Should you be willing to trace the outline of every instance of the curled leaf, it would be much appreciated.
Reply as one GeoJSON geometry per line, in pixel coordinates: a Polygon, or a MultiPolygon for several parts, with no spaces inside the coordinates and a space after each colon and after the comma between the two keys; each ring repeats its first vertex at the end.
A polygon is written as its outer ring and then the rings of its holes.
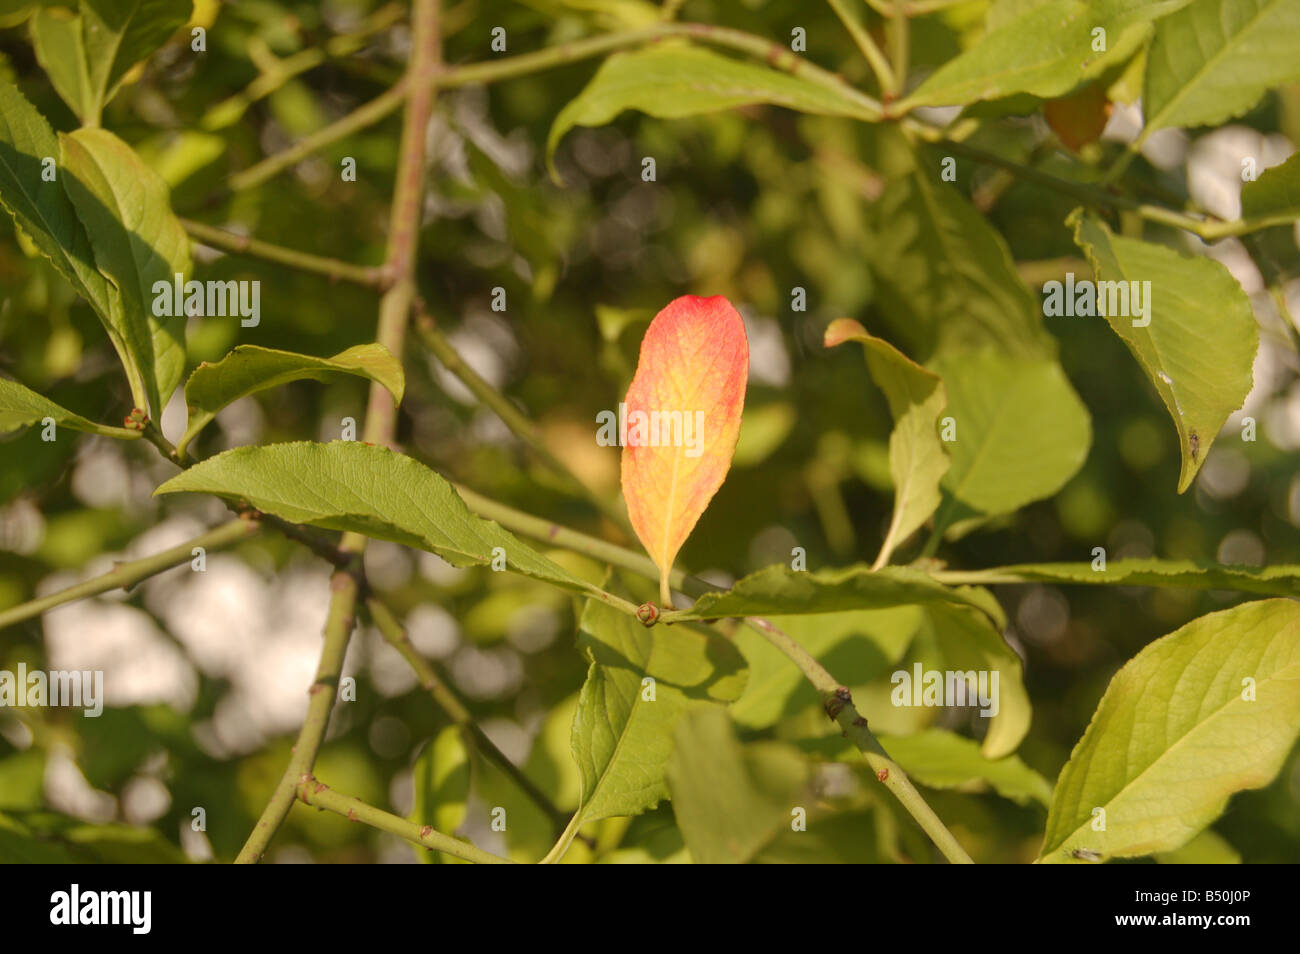
{"type": "Polygon", "coordinates": [[[630,519],[641,541],[660,570],[662,601],[671,607],[668,580],[675,557],[727,475],[737,443],[748,373],[748,345],[742,318],[725,297],[683,296],[669,303],[652,321],[643,339],[637,369],[618,417],[622,450],[621,479],[630,519]]]}

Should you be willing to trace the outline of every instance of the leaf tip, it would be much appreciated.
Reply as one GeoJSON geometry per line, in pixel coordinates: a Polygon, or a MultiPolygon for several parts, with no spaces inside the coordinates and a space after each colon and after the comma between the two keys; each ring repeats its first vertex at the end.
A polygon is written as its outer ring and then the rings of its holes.
{"type": "Polygon", "coordinates": [[[832,321],[824,331],[824,347],[833,348],[847,341],[867,337],[866,329],[856,320],[849,318],[840,318],[832,321]]]}

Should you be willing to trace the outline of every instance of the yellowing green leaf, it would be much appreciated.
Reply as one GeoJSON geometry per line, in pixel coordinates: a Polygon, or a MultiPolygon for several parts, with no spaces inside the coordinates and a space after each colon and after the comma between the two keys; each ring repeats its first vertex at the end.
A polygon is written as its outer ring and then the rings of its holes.
{"type": "Polygon", "coordinates": [[[1074,229],[1075,241],[1089,259],[1098,283],[1149,282],[1149,312],[1140,318],[1108,313],[1105,320],[1135,356],[1172,417],[1180,438],[1181,464],[1178,492],[1188,489],[1228,416],[1242,405],[1252,386],[1254,361],[1258,345],[1258,329],[1250,303],[1242,288],[1223,265],[1207,257],[1191,258],[1170,248],[1112,234],[1103,222],[1079,209],[1066,222],[1074,229]]]}
{"type": "Polygon", "coordinates": [[[1195,0],[1158,23],[1148,56],[1143,102],[1146,123],[1143,136],[1163,127],[1218,124],[1249,111],[1266,91],[1300,78],[1300,6],[1292,0],[1195,0]]]}
{"type": "Polygon", "coordinates": [[[1040,861],[1065,862],[1137,856],[1178,849],[1219,816],[1233,793],[1266,785],[1280,769],[1300,731],[1300,603],[1271,598],[1204,616],[1147,646],[1116,673],[1057,782],[1040,861]]]}

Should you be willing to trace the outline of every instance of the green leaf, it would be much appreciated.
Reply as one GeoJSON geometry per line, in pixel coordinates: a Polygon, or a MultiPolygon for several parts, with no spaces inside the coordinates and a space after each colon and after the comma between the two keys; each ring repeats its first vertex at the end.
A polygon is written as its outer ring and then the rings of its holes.
{"type": "Polygon", "coordinates": [[[945,730],[933,728],[909,736],[880,738],[881,744],[915,782],[933,788],[977,792],[989,790],[1023,805],[1035,802],[1047,806],[1051,799],[1052,785],[1015,755],[992,759],[981,754],[979,743],[945,730]]]}
{"type": "Polygon", "coordinates": [[[1217,125],[1248,111],[1267,90],[1300,78],[1300,7],[1292,0],[1196,0],[1158,23],[1148,56],[1143,99],[1145,118],[1144,138],[1159,127],[1217,125]]]}
{"type": "Polygon", "coordinates": [[[909,174],[890,181],[873,207],[873,224],[865,252],[878,288],[879,311],[905,343],[907,351],[924,359],[944,350],[992,346],[1010,354],[1045,355],[1053,353],[1051,340],[1043,326],[1041,306],[1020,278],[1005,240],[957,190],[917,166],[909,174]]]}
{"type": "Polygon", "coordinates": [[[1105,569],[1093,569],[1089,562],[1066,563],[1018,564],[973,571],[935,572],[935,578],[944,582],[950,576],[962,583],[984,585],[1031,582],[1174,587],[1238,591],[1270,596],[1282,596],[1300,599],[1300,565],[1276,565],[1264,567],[1236,566],[1181,560],[1165,560],[1152,558],[1108,560],[1105,569]]]}
{"type": "Polygon", "coordinates": [[[1055,359],[1018,357],[989,350],[943,354],[930,365],[944,380],[948,398],[944,419],[952,418],[954,439],[946,443],[951,465],[941,481],[948,498],[935,523],[946,527],[956,518],[1010,513],[1029,503],[1053,495],[1077,472],[1086,458],[1091,441],[1090,416],[1055,359]]]}
{"type": "Polygon", "coordinates": [[[81,0],[78,15],[63,7],[46,7],[36,13],[31,22],[32,39],[38,60],[49,76],[56,90],[85,126],[99,126],[103,108],[116,92],[123,77],[131,67],[155,51],[174,31],[188,20],[192,4],[176,0],[81,0]]]}
{"type": "MultiPolygon", "coordinates": [[[[980,672],[988,673],[988,686],[997,710],[988,716],[981,711],[978,718],[989,725],[980,748],[986,758],[999,759],[1015,751],[1027,733],[1032,720],[1032,707],[1023,678],[1023,665],[1019,657],[985,615],[968,607],[937,604],[926,607],[926,624],[917,638],[923,638],[928,633],[942,657],[942,665],[947,672],[972,674],[977,679],[980,672]],[[994,674],[997,678],[996,688],[991,684],[994,674]]],[[[973,685],[968,691],[968,705],[978,705],[973,685]]],[[[902,691],[903,685],[895,685],[891,692],[891,702],[894,692],[902,691]]]]}
{"type": "MultiPolygon", "coordinates": [[[[465,821],[470,785],[470,757],[465,745],[462,730],[457,726],[448,726],[440,731],[424,748],[414,766],[414,803],[409,820],[422,826],[430,826],[441,833],[453,836],[465,821]]],[[[424,863],[457,862],[452,856],[415,846],[416,857],[424,863]]]]}
{"type": "Polygon", "coordinates": [[[10,754],[0,761],[0,810],[25,809],[36,809],[44,803],[44,778],[47,760],[45,751],[36,746],[10,754]]]}
{"type": "Polygon", "coordinates": [[[886,566],[874,571],[862,564],[842,568],[813,571],[796,571],[783,564],[765,568],[740,579],[728,591],[704,593],[689,610],[665,614],[664,618],[674,620],[707,620],[730,617],[820,614],[851,610],[880,609],[915,604],[943,603],[977,608],[996,620],[1002,615],[996,603],[985,591],[964,587],[950,588],[938,583],[928,574],[908,567],[886,566]]]}
{"type": "Polygon", "coordinates": [[[191,0],[81,0],[85,50],[94,98],[94,119],[97,123],[100,110],[116,93],[125,74],[137,63],[146,59],[189,19],[192,9],[191,0]]]}
{"type": "Polygon", "coordinates": [[[216,363],[202,362],[190,376],[185,387],[188,421],[187,430],[176,446],[182,451],[222,408],[244,396],[300,379],[322,380],[335,373],[355,374],[381,383],[400,405],[404,390],[404,375],[400,363],[380,344],[358,345],[328,359],[249,345],[238,346],[216,363]]]}
{"type": "Polygon", "coordinates": [[[1040,861],[1054,862],[1090,860],[1137,856],[1173,850],[1183,845],[1221,814],[1233,792],[1265,786],[1278,773],[1300,731],[1300,603],[1273,598],[1206,615],[1147,646],[1114,676],[1057,782],[1040,861]],[[1105,809],[1104,830],[1094,830],[1094,809],[1105,809]]]}
{"type": "Polygon", "coordinates": [[[740,697],[746,678],[744,659],[732,644],[717,634],[681,627],[645,627],[631,617],[589,599],[580,622],[579,645],[591,663],[572,727],[571,748],[582,777],[580,806],[569,828],[575,832],[584,823],[608,817],[635,815],[652,808],[668,795],[663,772],[672,748],[672,729],[684,714],[699,707],[712,708],[740,697]]]}
{"type": "Polygon", "coordinates": [[[58,139],[46,120],[11,82],[0,78],[0,201],[14,218],[17,225],[99,315],[132,381],[133,393],[143,394],[143,382],[127,347],[125,331],[113,321],[110,300],[116,292],[97,269],[90,241],[60,180],[64,173],[56,167],[61,153],[58,139]],[[46,181],[43,175],[47,167],[56,175],[55,181],[46,181]]]}
{"type": "Polygon", "coordinates": [[[82,16],[65,7],[49,6],[38,10],[30,20],[31,40],[38,62],[49,78],[56,91],[76,116],[84,122],[93,115],[92,125],[98,125],[98,110],[93,107],[94,96],[84,44],[82,16]]]}
{"type": "Polygon", "coordinates": [[[849,339],[863,344],[871,377],[885,394],[895,423],[889,442],[890,467],[895,496],[892,518],[873,568],[886,564],[894,548],[922,526],[937,509],[941,500],[940,481],[949,467],[949,461],[938,435],[938,420],[948,400],[942,381],[938,376],[916,364],[887,342],[870,335],[856,322],[841,318],[826,329],[826,346],[835,346],[849,339]]]}
{"type": "Polygon", "coordinates": [[[1205,257],[1192,258],[1166,247],[1112,234],[1102,221],[1077,209],[1066,221],[1074,229],[1075,241],[1092,265],[1101,299],[1101,282],[1149,282],[1148,311],[1141,319],[1107,314],[1106,321],[1135,356],[1173,418],[1180,439],[1181,463],[1178,492],[1182,493],[1191,484],[1228,416],[1242,405],[1252,386],[1252,368],[1258,345],[1258,329],[1248,297],[1224,265],[1205,257]]]}
{"type": "Polygon", "coordinates": [[[186,315],[154,316],[154,283],[163,282],[170,288],[177,274],[186,275],[190,269],[189,243],[185,231],[170,209],[169,191],[164,181],[140,161],[131,148],[111,133],[101,129],[82,129],[61,136],[63,184],[93,245],[97,267],[118,291],[109,300],[112,323],[122,329],[123,337],[141,373],[152,414],[156,420],[183,375],[185,361],[184,332],[186,315]]]}
{"type": "Polygon", "coordinates": [[[1157,853],[1154,857],[1158,864],[1240,864],[1242,860],[1240,853],[1225,839],[1212,830],[1206,829],[1184,845],[1171,851],[1157,853]]]}
{"type": "Polygon", "coordinates": [[[78,431],[105,435],[125,439],[134,439],[140,436],[139,432],[100,424],[85,418],[47,399],[41,395],[13,381],[0,379],[0,433],[6,433],[28,426],[39,424],[46,418],[52,418],[56,423],[78,431]]]}
{"type": "Polygon", "coordinates": [[[17,813],[0,813],[0,857],[11,863],[44,864],[95,863],[120,864],[175,864],[188,862],[185,855],[155,830],[119,824],[97,824],[47,812],[17,813]]]}
{"type": "Polygon", "coordinates": [[[1125,61],[1142,46],[1151,31],[1153,21],[1184,6],[1189,0],[1051,0],[1042,3],[1014,5],[1014,15],[991,18],[990,29],[976,44],[942,66],[898,106],[903,110],[921,106],[963,105],[980,100],[998,99],[1018,93],[1028,93],[1043,98],[1056,98],[1125,61]],[[1104,29],[1104,44],[1095,31],[1104,29]]]}
{"type": "Polygon", "coordinates": [[[598,587],[579,579],[493,523],[471,513],[446,479],[415,460],[382,447],[351,441],[299,442],[237,448],[202,461],[164,483],[154,493],[196,492],[246,500],[255,508],[290,521],[336,530],[350,531],[436,553],[455,566],[491,565],[496,547],[503,553],[507,569],[580,592],[603,594],[598,587]]]}
{"type": "Polygon", "coordinates": [[[1243,219],[1300,218],[1300,153],[1296,153],[1280,165],[1264,170],[1257,179],[1243,184],[1241,196],[1241,215],[1243,219]]]}
{"type": "Polygon", "coordinates": [[[756,104],[771,104],[807,113],[853,117],[869,121],[880,119],[876,112],[847,95],[765,66],[739,60],[685,44],[661,43],[644,49],[613,54],[606,59],[583,91],[558,114],[547,140],[547,162],[551,165],[557,144],[573,126],[602,126],[631,108],[658,118],[679,118],[756,104]]]}
{"type": "Polygon", "coordinates": [[[694,862],[701,864],[745,863],[754,860],[779,834],[791,830],[794,808],[807,807],[814,800],[810,790],[812,777],[809,763],[793,746],[767,741],[741,747],[724,710],[715,709],[696,712],[676,726],[667,775],[677,822],[694,862]]]}
{"type": "MultiPolygon", "coordinates": [[[[769,617],[769,622],[786,633],[848,687],[864,685],[898,663],[925,617],[920,606],[900,606],[888,609],[851,611],[813,615],[769,617]]],[[[735,643],[748,662],[749,676],[744,694],[731,706],[731,715],[738,725],[748,729],[766,729],[781,719],[822,703],[818,693],[784,654],[751,628],[745,627],[736,631],[735,643]]]]}

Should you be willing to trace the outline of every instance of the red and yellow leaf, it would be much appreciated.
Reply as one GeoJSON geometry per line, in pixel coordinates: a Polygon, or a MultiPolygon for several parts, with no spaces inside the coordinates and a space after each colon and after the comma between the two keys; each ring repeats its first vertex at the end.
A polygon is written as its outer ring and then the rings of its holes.
{"type": "Polygon", "coordinates": [[[643,339],[637,368],[619,417],[627,424],[622,457],[622,485],[631,523],[661,573],[661,597],[666,606],[672,606],[667,583],[676,555],[728,474],[739,434],[748,374],[748,345],[742,317],[724,296],[683,296],[669,303],[650,324],[643,339]]]}

